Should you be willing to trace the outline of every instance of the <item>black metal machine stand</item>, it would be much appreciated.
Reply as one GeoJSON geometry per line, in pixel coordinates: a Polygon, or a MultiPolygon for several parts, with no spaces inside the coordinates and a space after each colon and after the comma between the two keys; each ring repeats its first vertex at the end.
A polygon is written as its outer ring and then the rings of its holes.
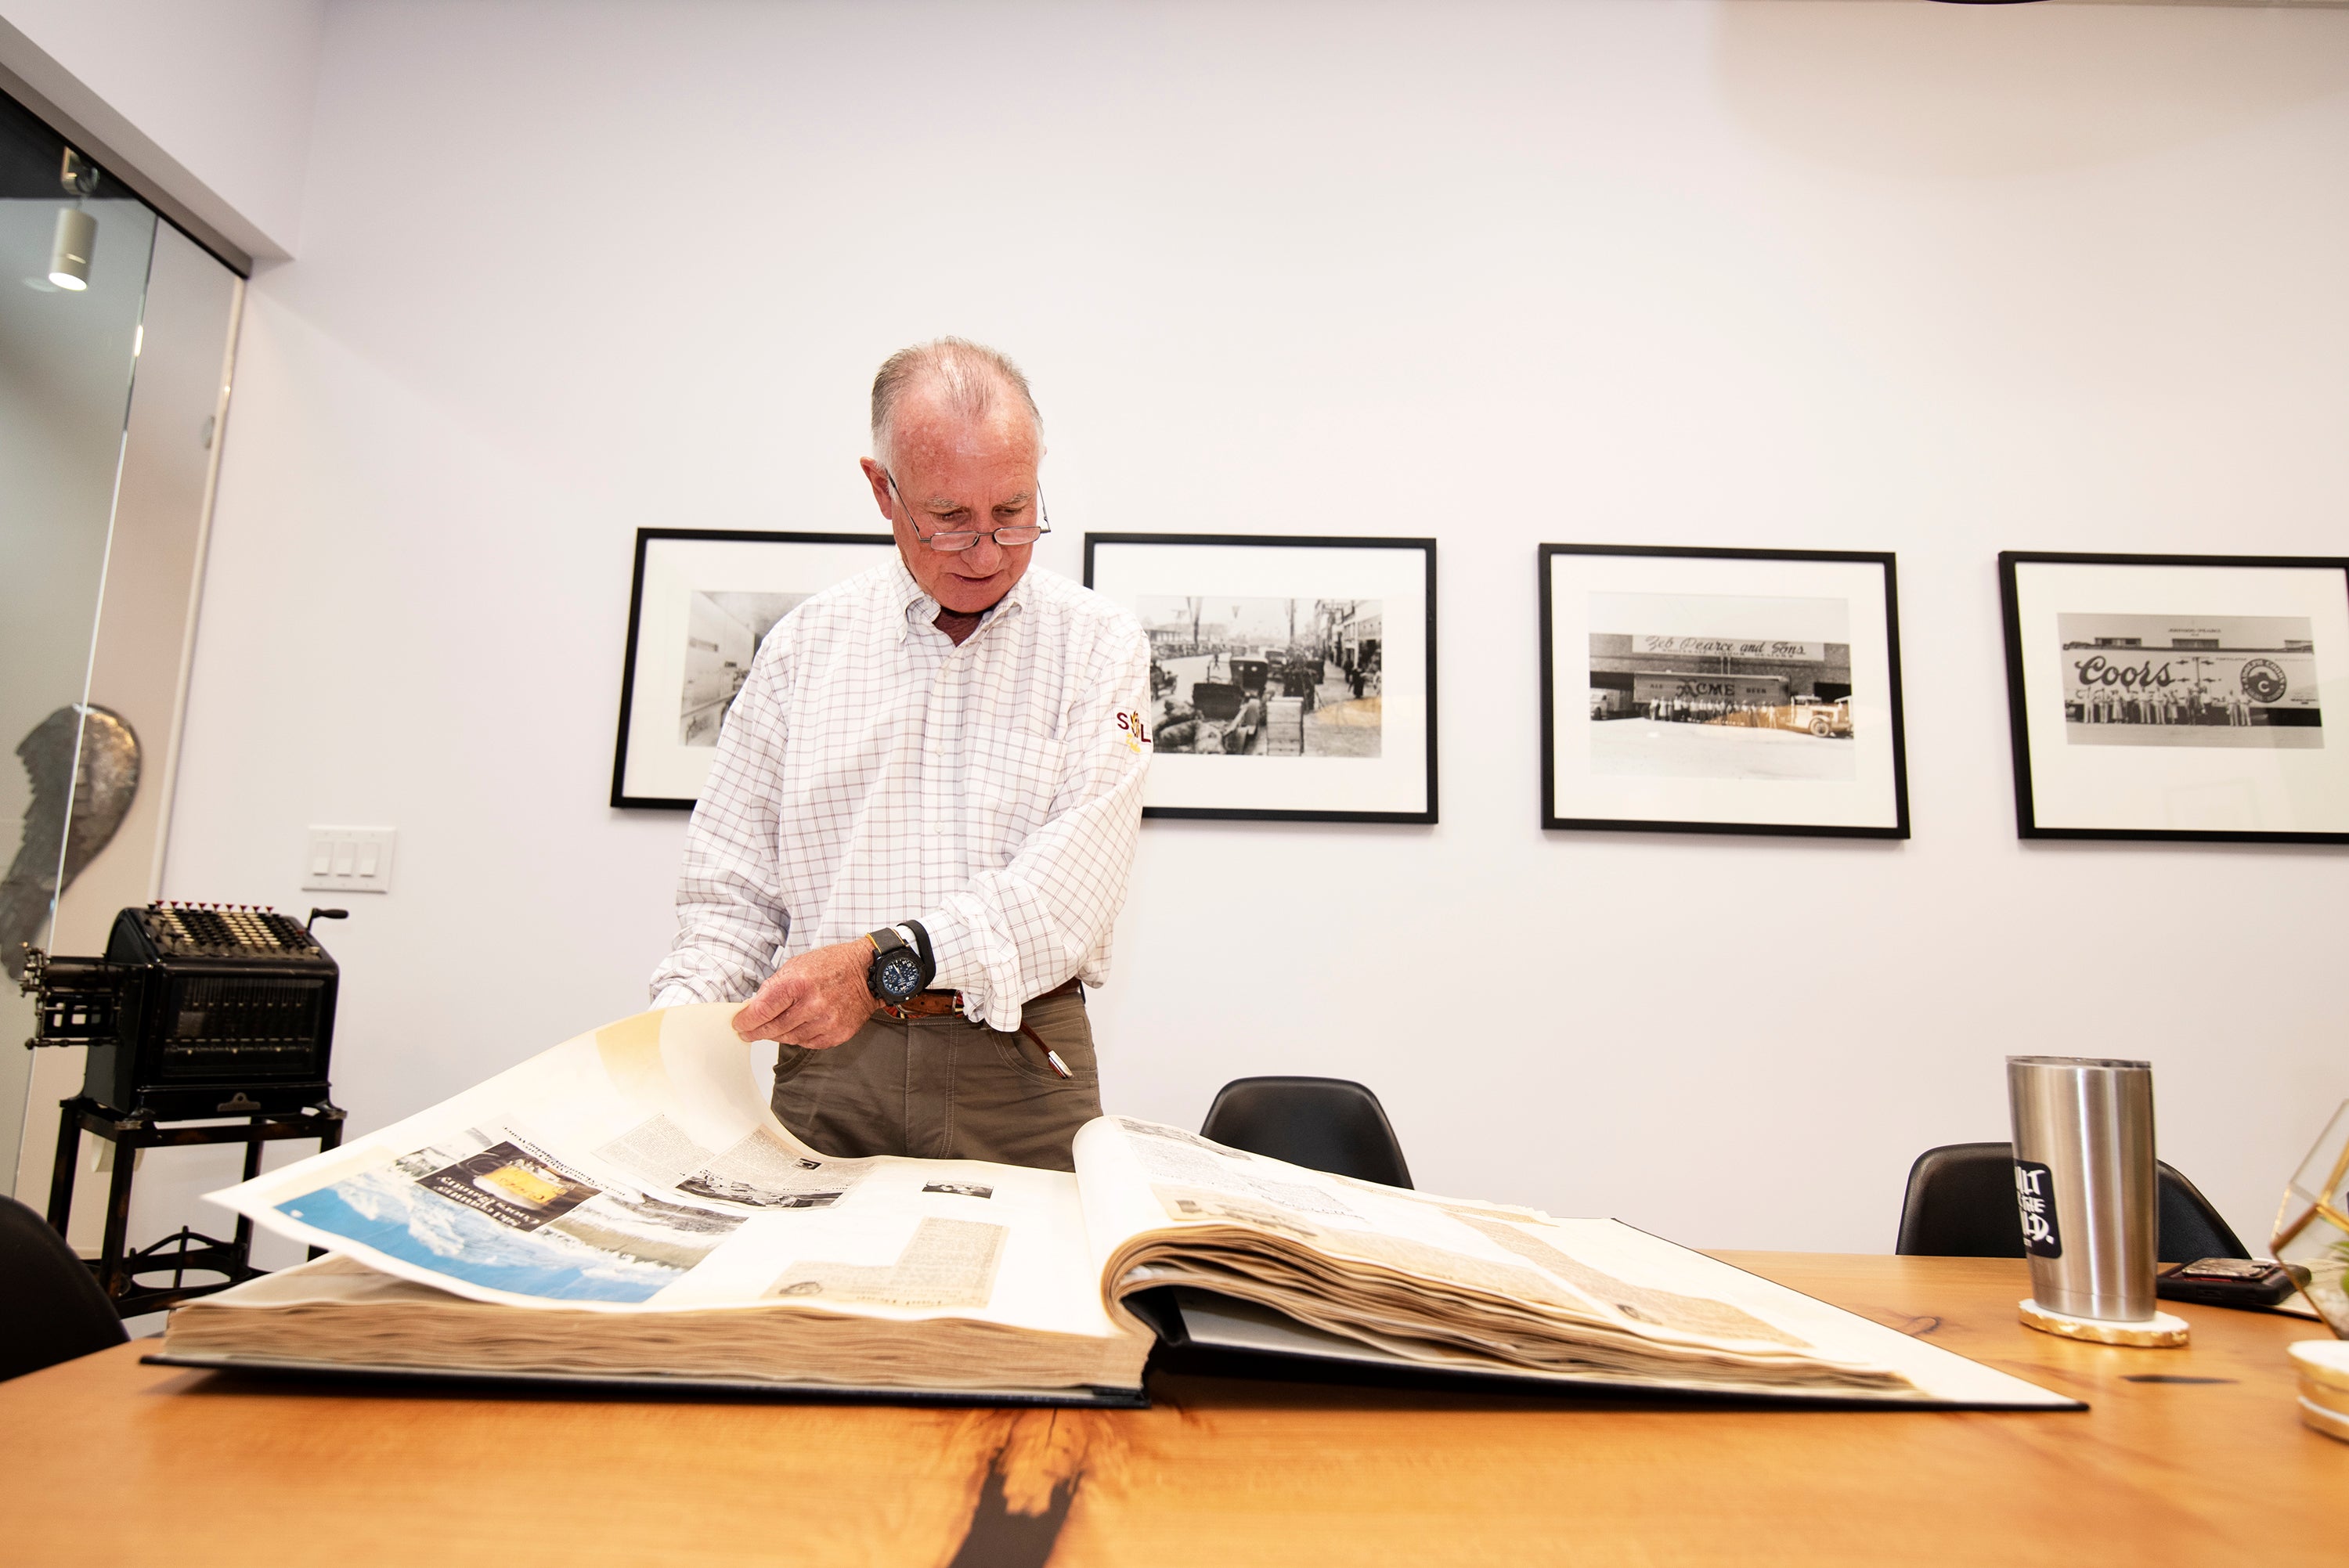
{"type": "Polygon", "coordinates": [[[253,1222],[239,1215],[232,1241],[206,1236],[188,1227],[135,1253],[126,1253],[132,1182],[139,1150],[241,1142],[246,1146],[242,1180],[258,1175],[264,1143],[279,1140],[317,1139],[321,1151],[339,1147],[345,1113],[328,1102],[292,1114],[255,1114],[233,1121],[165,1126],[150,1117],[117,1110],[84,1094],[63,1101],[47,1218],[62,1236],[68,1228],[82,1130],[116,1145],[100,1256],[90,1261],[98,1283],[122,1318],[160,1310],[264,1274],[250,1264],[253,1222]],[[142,1286],[139,1277],[170,1270],[172,1277],[169,1286],[142,1286]],[[218,1282],[189,1285],[184,1278],[190,1272],[222,1274],[218,1282]]]}

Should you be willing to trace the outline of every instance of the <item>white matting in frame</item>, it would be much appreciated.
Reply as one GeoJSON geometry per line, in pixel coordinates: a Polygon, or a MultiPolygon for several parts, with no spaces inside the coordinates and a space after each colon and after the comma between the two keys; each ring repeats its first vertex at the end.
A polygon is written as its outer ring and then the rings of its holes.
{"type": "Polygon", "coordinates": [[[890,534],[778,532],[642,529],[638,531],[611,805],[688,810],[695,804],[714,759],[718,728],[766,632],[806,597],[893,558],[895,547],[890,534]]]}
{"type": "Polygon", "coordinates": [[[2000,557],[2020,836],[2349,843],[2349,561],[2335,559],[2075,554],[2005,552],[2000,557]]]}
{"type": "Polygon", "coordinates": [[[1550,829],[1629,830],[1905,838],[1909,836],[1893,556],[1884,553],[1546,544],[1538,550],[1542,613],[1543,827],[1550,829]]]}
{"type": "Polygon", "coordinates": [[[1319,661],[1311,704],[1282,708],[1279,720],[1300,730],[1275,755],[1270,740],[1251,738],[1238,757],[1206,751],[1221,716],[1154,748],[1145,794],[1145,817],[1433,823],[1437,819],[1434,711],[1434,540],[1402,538],[1091,533],[1086,538],[1085,583],[1155,627],[1152,713],[1180,713],[1197,686],[1233,685],[1235,658],[1257,658],[1277,645],[1311,649],[1319,661]],[[1179,602],[1195,599],[1200,636],[1169,640],[1167,629],[1179,602]]]}

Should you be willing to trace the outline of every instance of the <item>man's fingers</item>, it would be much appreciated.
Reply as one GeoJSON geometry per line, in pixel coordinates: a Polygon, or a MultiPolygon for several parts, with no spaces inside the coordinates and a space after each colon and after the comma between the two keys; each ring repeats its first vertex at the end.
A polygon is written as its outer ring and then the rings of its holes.
{"type": "Polygon", "coordinates": [[[771,1020],[780,1009],[780,1004],[768,988],[763,987],[734,1014],[730,1021],[738,1035],[747,1038],[771,1020]]]}
{"type": "Polygon", "coordinates": [[[860,1016],[852,1021],[820,988],[811,986],[787,1014],[778,1018],[771,1027],[776,1038],[811,1049],[826,1049],[845,1042],[864,1022],[860,1016]]]}
{"type": "Polygon", "coordinates": [[[872,1013],[874,1006],[865,984],[863,960],[870,946],[860,942],[836,944],[802,954],[773,975],[731,1019],[732,1026],[742,1040],[767,1039],[825,1049],[845,1042],[872,1013]]]}
{"type": "Polygon", "coordinates": [[[797,977],[778,972],[734,1015],[731,1023],[738,1036],[747,1040],[763,1037],[760,1034],[782,1017],[802,996],[804,988],[797,977]]]}
{"type": "Polygon", "coordinates": [[[767,1039],[811,1049],[826,1049],[843,1043],[854,1033],[858,1024],[845,1024],[804,1004],[759,1027],[755,1034],[743,1034],[744,1040],[767,1039]]]}
{"type": "Polygon", "coordinates": [[[812,1049],[827,1049],[844,1044],[854,1036],[864,1021],[864,1016],[851,1016],[835,1013],[824,1018],[809,1020],[798,1031],[802,1037],[799,1043],[812,1049]]]}

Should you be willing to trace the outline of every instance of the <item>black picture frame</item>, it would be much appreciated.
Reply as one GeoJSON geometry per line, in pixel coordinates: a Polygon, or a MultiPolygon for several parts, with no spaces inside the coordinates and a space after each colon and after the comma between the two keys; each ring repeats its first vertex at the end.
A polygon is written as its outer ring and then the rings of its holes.
{"type": "MultiPolygon", "coordinates": [[[[1905,723],[1901,691],[1896,558],[1893,552],[1545,542],[1537,547],[1540,679],[1540,823],[1545,830],[1592,830],[1906,840],[1912,835],[1906,773],[1905,723]],[[1561,732],[1557,635],[1558,608],[1554,596],[1555,563],[1560,557],[1651,558],[1665,561],[1808,563],[1875,567],[1880,571],[1882,614],[1880,645],[1889,745],[1882,769],[1889,821],[1834,821],[1561,812],[1558,747],[1561,732]]],[[[1587,707],[1582,716],[1585,728],[1598,721],[1587,707]]],[[[1846,693],[1846,718],[1852,694],[1846,693]]]]}
{"type": "MultiPolygon", "coordinates": [[[[1212,552],[1371,552],[1387,581],[1407,587],[1423,602],[1399,622],[1418,631],[1420,648],[1406,655],[1410,667],[1387,667],[1383,602],[1381,612],[1380,760],[1387,765],[1354,781],[1371,784],[1353,804],[1332,786],[1329,804],[1296,804],[1296,787],[1259,802],[1205,802],[1188,798],[1144,803],[1144,819],[1315,823],[1433,824],[1439,820],[1437,540],[1427,537],[1229,534],[1157,532],[1088,532],[1084,538],[1084,585],[1119,599],[1123,582],[1112,583],[1114,552],[1126,549],[1202,552],[1196,565],[1202,573],[1213,573],[1212,552]],[[1398,735],[1415,739],[1423,755],[1386,758],[1389,707],[1406,717],[1393,727],[1398,735]]],[[[1153,759],[1151,789],[1183,769],[1183,763],[1168,764],[1176,754],[1161,748],[1153,759]]],[[[1294,781],[1269,774],[1238,781],[1283,788],[1294,781]]],[[[1306,590],[1292,582],[1291,597],[1301,597],[1306,590]]]]}
{"type": "MultiPolygon", "coordinates": [[[[2226,646],[2230,625],[2290,618],[2270,594],[2258,595],[2265,602],[2260,614],[2228,608],[2244,598],[2240,579],[2231,586],[2224,574],[2255,572],[2262,574],[2309,573],[2306,620],[2331,615],[2331,637],[2313,639],[2305,653],[2313,670],[2323,643],[2340,640],[2343,627],[2349,627],[2349,557],[2003,551],[1997,556],[2018,837],[2028,840],[2111,840],[2157,842],[2349,844],[2349,757],[2329,771],[2333,810],[2316,820],[2331,822],[2274,828],[2154,825],[2143,810],[2120,810],[2102,823],[2078,820],[2080,789],[2073,779],[2057,778],[2057,770],[2073,760],[2071,742],[2095,728],[2085,704],[2064,693],[2058,670],[2052,688],[2058,698],[2052,707],[2033,682],[2048,672],[2034,665],[2031,654],[2049,641],[2043,626],[2035,637],[2023,601],[2027,586],[2034,593],[2054,591],[2052,583],[2027,583],[2036,567],[2093,569],[2098,573],[2147,574],[2147,590],[2154,590],[2153,573],[2168,574],[2149,600],[2176,593],[2178,579],[2174,573],[2212,573],[2205,597],[2210,602],[2196,618],[2215,624],[2194,628],[2215,635],[2178,642],[2174,628],[2149,627],[2156,634],[2153,646],[2138,632],[2131,655],[2143,655],[2142,667],[2153,670],[2153,658],[2162,652],[2186,652],[2209,676],[2192,679],[2192,691],[2158,705],[2165,717],[2149,727],[2165,745],[2140,744],[2137,739],[2100,750],[2108,756],[2117,751],[2155,780],[2182,771],[2181,753],[2189,760],[2216,738],[2201,732],[2223,731],[2228,750],[2254,751],[2253,766],[2266,772],[2288,766],[2284,752],[2302,749],[2275,744],[2297,725],[2256,722],[2261,705],[2252,703],[2241,676],[2252,662],[2267,663],[2280,668],[2287,650],[2226,646]],[[2051,718],[2062,724],[2066,745],[2033,747],[2034,716],[2044,742],[2054,727],[2051,718]],[[2229,679],[2238,682],[2238,692],[2214,691],[2229,679]],[[2166,647],[2158,642],[2159,632],[2172,630],[2166,647]],[[2274,733],[2251,742],[2251,736],[2271,729],[2274,733]]],[[[2114,632],[2132,630],[2123,623],[2168,623],[2197,614],[2168,609],[2103,611],[2093,616],[2114,632]]],[[[2312,679],[2307,696],[2309,726],[2319,732],[2318,744],[2305,748],[2323,758],[2320,702],[2312,679]]],[[[2110,724],[2117,731],[2147,729],[2123,711],[2110,724]]],[[[2059,613],[2052,648],[2068,651],[2063,622],[2074,618],[2059,613]]],[[[2323,653],[2325,662],[2340,668],[2349,647],[2323,653]]],[[[2126,660],[2105,659],[2120,688],[2126,660]]],[[[2116,636],[2091,640],[2098,645],[2124,645],[2130,640],[2116,636]]],[[[2294,682],[2286,680],[2277,698],[2292,697],[2294,682]]]]}
{"type": "MultiPolygon", "coordinates": [[[[665,544],[747,547],[763,553],[766,548],[782,552],[818,550],[826,552],[823,566],[838,566],[836,547],[854,547],[858,553],[870,547],[875,565],[895,548],[890,532],[801,531],[639,528],[635,536],[631,586],[609,803],[615,809],[691,810],[698,795],[631,789],[632,763],[645,764],[648,738],[637,727],[638,717],[647,711],[646,694],[640,693],[641,656],[648,653],[645,634],[647,614],[647,565],[652,553],[665,544]]],[[[810,559],[811,575],[823,580],[811,582],[799,598],[830,585],[848,573],[815,568],[819,562],[810,559]]],[[[660,770],[672,775],[685,770],[673,766],[660,770]]]]}

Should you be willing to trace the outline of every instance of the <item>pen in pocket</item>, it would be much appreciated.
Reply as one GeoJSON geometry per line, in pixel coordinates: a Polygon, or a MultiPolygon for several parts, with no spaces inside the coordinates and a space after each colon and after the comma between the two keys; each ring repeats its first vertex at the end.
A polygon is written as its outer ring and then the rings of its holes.
{"type": "Polygon", "coordinates": [[[1018,1033],[1025,1036],[1035,1043],[1050,1069],[1062,1079],[1073,1079],[1074,1074],[1057,1052],[1045,1042],[1040,1035],[1023,1022],[1019,1026],[1018,1033]]]}

